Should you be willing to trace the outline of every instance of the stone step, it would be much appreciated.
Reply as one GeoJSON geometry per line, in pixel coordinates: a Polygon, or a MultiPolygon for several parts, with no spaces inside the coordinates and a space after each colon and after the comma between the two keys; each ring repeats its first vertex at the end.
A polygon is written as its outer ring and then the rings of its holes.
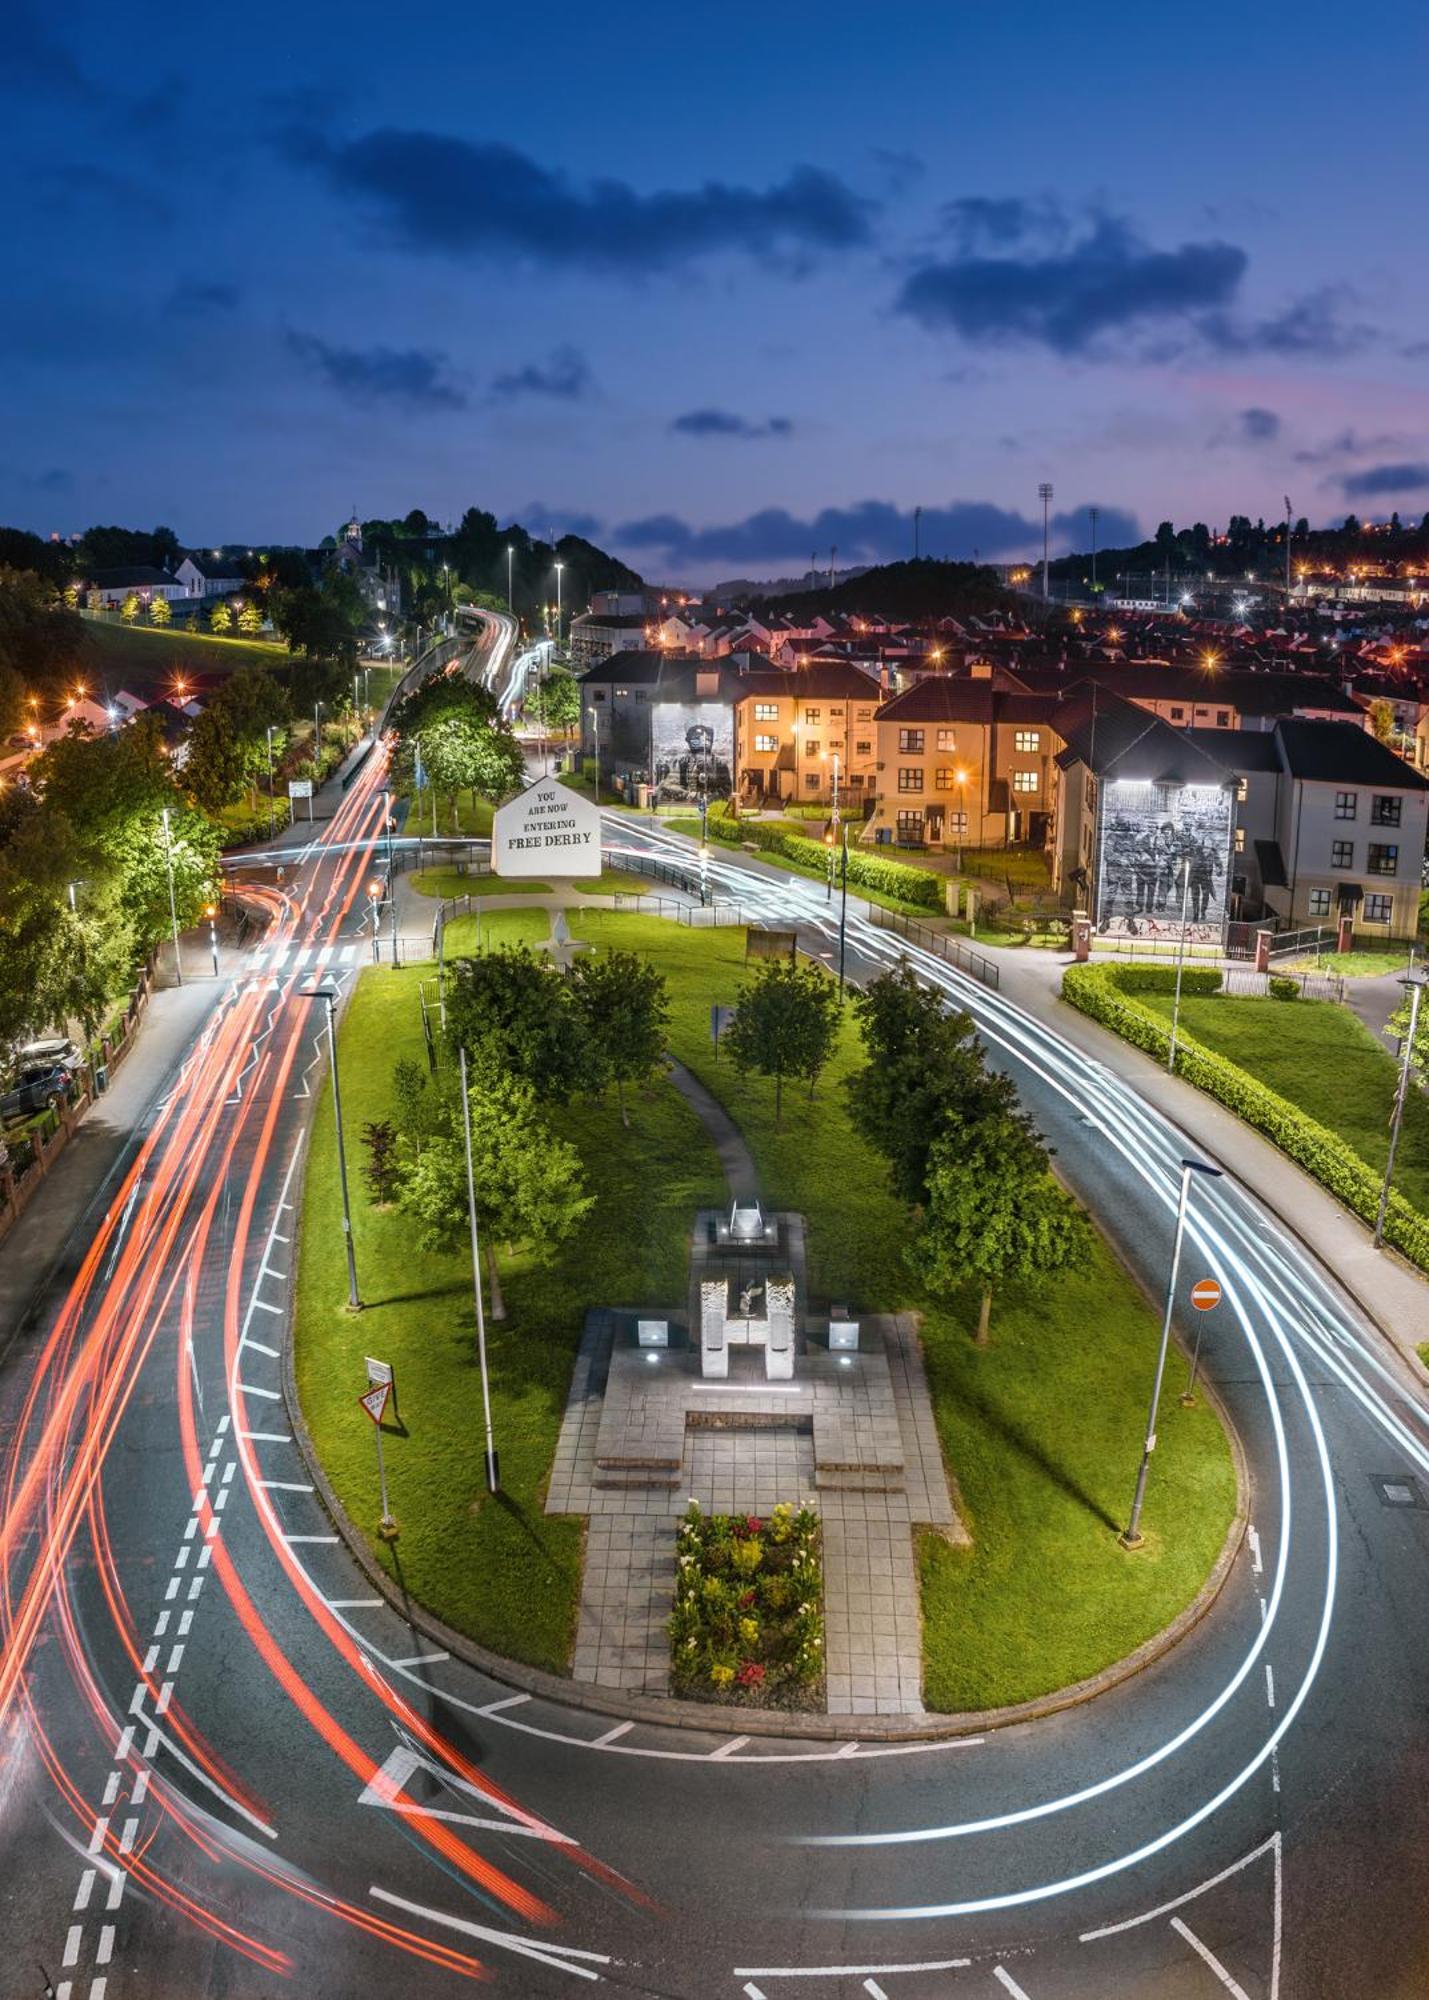
{"type": "Polygon", "coordinates": [[[833,1467],[820,1465],[815,1467],[814,1484],[818,1490],[854,1492],[901,1492],[905,1490],[905,1479],[902,1467],[882,1469],[874,1467],[833,1467]]]}
{"type": "Polygon", "coordinates": [[[681,1483],[680,1467],[632,1466],[598,1468],[592,1483],[597,1490],[673,1490],[681,1483]]]}

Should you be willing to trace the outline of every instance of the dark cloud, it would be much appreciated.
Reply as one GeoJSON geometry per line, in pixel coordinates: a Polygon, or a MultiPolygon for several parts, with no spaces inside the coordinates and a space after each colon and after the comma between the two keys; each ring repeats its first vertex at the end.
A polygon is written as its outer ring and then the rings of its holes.
{"type": "Polygon", "coordinates": [[[1347,459],[1404,449],[1411,442],[1406,438],[1387,433],[1365,436],[1348,427],[1318,445],[1297,450],[1294,456],[1297,462],[1312,466],[1339,463],[1347,459]]]}
{"type": "Polygon", "coordinates": [[[49,495],[62,495],[71,493],[75,488],[75,476],[69,469],[55,466],[25,477],[24,484],[37,492],[49,495]]]}
{"type": "Polygon", "coordinates": [[[72,99],[87,99],[96,95],[96,90],[66,46],[53,36],[38,11],[21,0],[12,0],[6,15],[3,62],[0,66],[0,81],[12,95],[34,91],[72,99]]]}
{"type": "Polygon", "coordinates": [[[942,230],[953,239],[963,256],[1036,243],[1051,250],[1065,243],[1070,232],[1068,220],[1062,210],[1049,199],[980,196],[955,199],[942,205],[939,218],[942,230]]]}
{"type": "Polygon", "coordinates": [[[671,420],[671,432],[698,438],[724,438],[744,440],[781,439],[791,436],[795,427],[788,417],[772,416],[761,421],[748,419],[719,408],[703,407],[682,414],[671,420]]]}
{"type": "Polygon", "coordinates": [[[891,192],[901,193],[923,178],[926,172],[926,163],[919,155],[907,150],[878,147],[873,149],[871,157],[881,172],[891,192]]]}
{"type": "Polygon", "coordinates": [[[593,388],[593,380],[586,358],[574,347],[564,345],[552,351],[545,364],[530,362],[516,370],[496,375],[491,384],[492,394],[500,400],[510,400],[525,396],[547,397],[562,400],[579,400],[593,388]]]}
{"type": "Polygon", "coordinates": [[[1374,498],[1429,491],[1429,461],[1405,461],[1377,465],[1344,476],[1339,483],[1346,497],[1351,499],[1374,498]]]}
{"type": "Polygon", "coordinates": [[[438,351],[417,349],[397,350],[380,345],[364,350],[335,346],[313,335],[292,331],[285,336],[288,349],[349,401],[361,407],[402,406],[414,410],[453,410],[465,407],[467,396],[448,378],[446,357],[438,351]]]}
{"type": "Polygon", "coordinates": [[[236,286],[222,281],[210,281],[188,278],[177,282],[168,296],[165,307],[166,312],[177,317],[196,317],[233,311],[239,305],[240,293],[236,286]]]}
{"type": "MultiPolygon", "coordinates": [[[[760,563],[808,559],[810,551],[836,545],[843,562],[900,560],[913,554],[913,514],[889,503],[869,500],[842,508],[826,508],[811,517],[798,517],[781,508],[767,508],[734,523],[698,528],[668,512],[629,522],[611,531],[615,543],[631,551],[657,551],[672,563],[760,563]]],[[[988,559],[1040,547],[1041,523],[990,503],[960,502],[921,510],[921,547],[943,557],[968,558],[975,552],[988,559]]],[[[1059,547],[1089,548],[1091,536],[1088,507],[1054,515],[1051,528],[1059,547]]],[[[1118,508],[1099,509],[1098,538],[1103,548],[1139,540],[1136,519],[1118,508]]]]}
{"type": "Polygon", "coordinates": [[[516,253],[546,265],[635,274],[676,267],[702,255],[732,250],[763,257],[782,252],[846,248],[869,240],[871,205],[831,173],[800,166],[764,190],[711,181],[689,191],[662,190],[647,195],[614,178],[577,183],[514,148],[429,132],[383,128],[351,141],[329,141],[316,126],[299,126],[286,132],[285,149],[293,162],[322,172],[335,190],[372,210],[398,246],[444,254],[516,253]]]}
{"type": "Polygon", "coordinates": [[[1287,305],[1278,313],[1257,320],[1239,321],[1222,312],[1207,313],[1198,323],[1198,332],[1209,345],[1227,354],[1269,354],[1285,358],[1309,357],[1332,358],[1356,352],[1374,340],[1374,329],[1343,317],[1353,298],[1345,287],[1325,287],[1287,305]]]}
{"type": "Polygon", "coordinates": [[[534,538],[554,545],[569,534],[589,540],[597,540],[603,532],[603,523],[594,515],[579,511],[551,510],[542,502],[532,502],[519,513],[519,522],[534,538]]]}
{"type": "Polygon", "coordinates": [[[1250,443],[1272,442],[1279,437],[1282,429],[1282,421],[1276,412],[1257,406],[1251,406],[1239,412],[1236,421],[1238,432],[1242,441],[1250,443]]]}
{"type": "Polygon", "coordinates": [[[1026,241],[1037,221],[1026,203],[984,201],[953,205],[953,225],[962,245],[954,258],[925,264],[907,277],[896,300],[896,309],[933,330],[951,330],[972,343],[1038,343],[1066,356],[1085,353],[1105,336],[1188,320],[1232,301],[1247,267],[1246,253],[1230,243],[1189,243],[1169,252],[1151,248],[1122,220],[1103,216],[1062,248],[1043,249],[1026,241]],[[1023,244],[1020,254],[991,255],[976,246],[990,241],[1013,248],[1023,244]]]}

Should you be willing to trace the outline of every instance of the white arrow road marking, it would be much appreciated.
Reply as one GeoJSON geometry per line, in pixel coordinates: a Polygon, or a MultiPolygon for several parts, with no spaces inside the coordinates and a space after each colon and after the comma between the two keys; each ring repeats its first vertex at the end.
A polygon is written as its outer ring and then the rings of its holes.
{"type": "Polygon", "coordinates": [[[375,1777],[360,1794],[359,1803],[384,1807],[409,1817],[431,1818],[459,1823],[486,1830],[574,1845],[573,1840],[545,1823],[490,1796],[405,1741],[396,1745],[375,1777]],[[425,1771],[447,1790],[460,1793],[505,1816],[496,1818],[426,1806],[403,1796],[418,1770],[425,1771]]]}

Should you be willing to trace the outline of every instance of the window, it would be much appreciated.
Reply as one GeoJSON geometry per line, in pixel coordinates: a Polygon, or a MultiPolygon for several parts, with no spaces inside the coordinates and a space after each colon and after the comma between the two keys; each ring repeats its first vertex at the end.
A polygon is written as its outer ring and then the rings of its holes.
{"type": "Polygon", "coordinates": [[[968,816],[965,811],[955,810],[947,812],[947,827],[949,835],[965,839],[968,829],[968,816]]]}
{"type": "Polygon", "coordinates": [[[1180,722],[1184,720],[1184,707],[1180,706],[1172,706],[1170,712],[1170,719],[1174,722],[1180,722]]]}
{"type": "Polygon", "coordinates": [[[808,739],[804,745],[804,753],[806,757],[817,757],[821,755],[821,745],[818,739],[808,739]]]}
{"type": "Polygon", "coordinates": [[[1329,916],[1331,908],[1331,891],[1326,888],[1310,890],[1308,904],[1308,912],[1311,917],[1322,918],[1329,916]]]}
{"type": "Polygon", "coordinates": [[[1399,848],[1397,844],[1377,844],[1371,843],[1368,848],[1367,870],[1371,875],[1391,876],[1397,873],[1399,848]]]}
{"type": "Polygon", "coordinates": [[[1036,792],[1039,788],[1039,777],[1037,771],[1027,771],[1019,770],[1012,773],[1012,788],[1014,792],[1027,793],[1036,792]]]}
{"type": "Polygon", "coordinates": [[[936,748],[940,751],[956,751],[956,731],[951,728],[940,727],[936,733],[936,748]]]}
{"type": "Polygon", "coordinates": [[[1402,799],[1395,795],[1372,795],[1371,821],[1372,825],[1397,827],[1401,825],[1402,799]]]}
{"type": "Polygon", "coordinates": [[[945,766],[936,768],[935,775],[935,788],[939,790],[951,789],[955,783],[955,772],[954,767],[945,766]]]}
{"type": "Polygon", "coordinates": [[[637,704],[648,702],[648,695],[646,690],[642,689],[636,691],[634,698],[637,704]]]}
{"type": "Polygon", "coordinates": [[[921,793],[924,788],[924,774],[921,768],[916,767],[900,767],[898,773],[898,790],[903,793],[921,793]]]}
{"type": "Polygon", "coordinates": [[[899,841],[921,842],[923,838],[923,814],[920,810],[900,810],[897,815],[897,837],[899,841]]]}
{"type": "Polygon", "coordinates": [[[770,721],[777,720],[778,714],[778,703],[756,701],[754,705],[754,716],[757,721],[770,721]]]}
{"type": "Polygon", "coordinates": [[[857,723],[866,724],[872,720],[872,709],[864,707],[854,709],[854,719],[857,723]]]}
{"type": "Polygon", "coordinates": [[[856,755],[871,755],[873,747],[871,740],[857,740],[854,749],[856,755]]]}
{"type": "Polygon", "coordinates": [[[1238,803],[1244,803],[1248,796],[1248,781],[1244,776],[1237,780],[1236,791],[1236,798],[1238,803]]]}
{"type": "Polygon", "coordinates": [[[1337,791],[1335,798],[1335,818],[1341,820],[1354,820],[1357,815],[1357,793],[1350,791],[1337,791]]]}
{"type": "Polygon", "coordinates": [[[805,777],[806,791],[817,792],[820,784],[819,774],[815,772],[808,772],[805,777]]]}
{"type": "Polygon", "coordinates": [[[901,728],[898,735],[898,749],[901,754],[922,754],[924,747],[924,733],[923,729],[901,728]]]}
{"type": "Polygon", "coordinates": [[[604,702],[606,698],[606,690],[599,688],[593,688],[591,692],[591,697],[593,702],[604,702]]]}
{"type": "Polygon", "coordinates": [[[1392,898],[1385,894],[1366,894],[1362,906],[1362,918],[1365,923],[1389,926],[1392,915],[1392,898]]]}
{"type": "Polygon", "coordinates": [[[1229,727],[1230,721],[1230,712],[1226,709],[1218,709],[1216,712],[1216,726],[1223,728],[1229,727]]]}
{"type": "Polygon", "coordinates": [[[754,736],[754,748],[756,752],[771,753],[777,750],[777,737],[773,734],[759,733],[754,736]]]}
{"type": "Polygon", "coordinates": [[[1245,828],[1237,825],[1234,836],[1234,851],[1238,854],[1245,853],[1246,841],[1245,828]]]}
{"type": "Polygon", "coordinates": [[[1337,840],[1332,843],[1331,866],[1339,869],[1349,869],[1353,867],[1354,843],[1348,840],[1337,840]]]}
{"type": "Polygon", "coordinates": [[[806,707],[803,713],[803,721],[808,724],[819,724],[821,720],[821,707],[806,707]]]}
{"type": "Polygon", "coordinates": [[[1019,729],[1014,732],[1014,747],[1016,752],[1023,754],[1035,754],[1040,749],[1040,733],[1036,730],[1019,729]]]}

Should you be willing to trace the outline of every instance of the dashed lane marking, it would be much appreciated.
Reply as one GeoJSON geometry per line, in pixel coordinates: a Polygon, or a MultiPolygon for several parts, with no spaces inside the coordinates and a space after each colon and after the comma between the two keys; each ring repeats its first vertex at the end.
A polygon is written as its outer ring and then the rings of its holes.
{"type": "Polygon", "coordinates": [[[1207,1965],[1234,2000],[1249,2000],[1248,1994],[1219,1959],[1179,1917],[1172,1917],[1170,1926],[1185,1940],[1207,1965]]]}
{"type": "Polygon", "coordinates": [[[1013,2000],[1029,2000],[1029,1997],[1021,1986],[1003,1966],[998,1965],[993,1968],[993,1976],[1003,1987],[1013,2000]]]}

